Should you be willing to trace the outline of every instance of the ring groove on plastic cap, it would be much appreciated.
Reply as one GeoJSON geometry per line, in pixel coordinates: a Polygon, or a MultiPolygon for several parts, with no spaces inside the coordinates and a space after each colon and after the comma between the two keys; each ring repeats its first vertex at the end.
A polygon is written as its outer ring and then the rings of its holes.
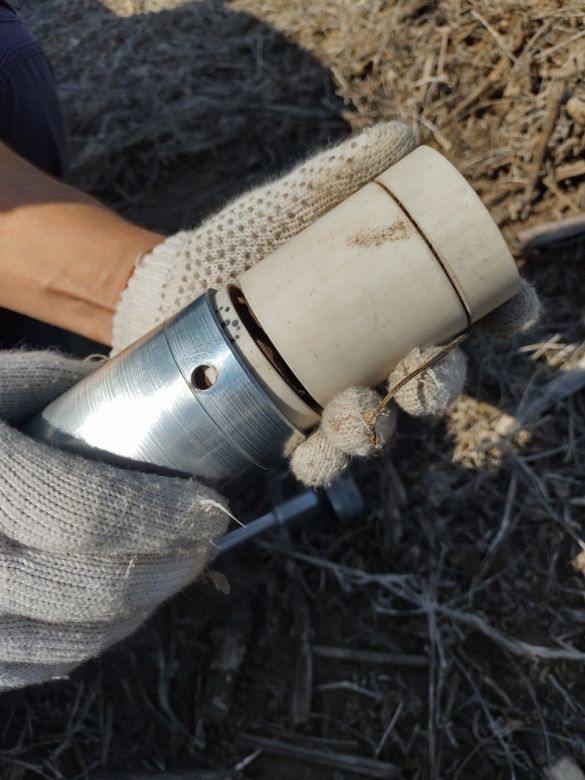
{"type": "Polygon", "coordinates": [[[408,215],[427,242],[456,290],[471,322],[475,322],[516,294],[520,287],[520,278],[513,258],[499,228],[475,191],[457,169],[437,151],[427,146],[421,146],[375,178],[376,183],[381,184],[408,215]]]}
{"type": "Polygon", "coordinates": [[[413,216],[400,200],[387,188],[383,182],[376,180],[373,182],[378,185],[385,193],[395,201],[398,206],[408,217],[415,227],[433,255],[443,270],[461,303],[466,315],[468,327],[472,324],[472,319],[471,308],[463,290],[456,276],[452,273],[450,268],[443,261],[422,229],[413,216]]]}

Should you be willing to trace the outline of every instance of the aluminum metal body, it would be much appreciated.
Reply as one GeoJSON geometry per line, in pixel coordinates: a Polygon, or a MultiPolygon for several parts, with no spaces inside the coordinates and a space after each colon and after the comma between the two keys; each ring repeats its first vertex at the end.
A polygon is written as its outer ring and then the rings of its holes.
{"type": "Polygon", "coordinates": [[[112,359],[56,400],[25,426],[26,432],[39,440],[95,458],[119,463],[131,461],[133,465],[164,472],[194,475],[213,481],[229,481],[252,466],[272,468],[281,456],[284,443],[295,429],[276,407],[228,340],[214,306],[212,292],[207,292],[174,317],[112,359]],[[207,376],[210,386],[204,384],[207,376]]]}

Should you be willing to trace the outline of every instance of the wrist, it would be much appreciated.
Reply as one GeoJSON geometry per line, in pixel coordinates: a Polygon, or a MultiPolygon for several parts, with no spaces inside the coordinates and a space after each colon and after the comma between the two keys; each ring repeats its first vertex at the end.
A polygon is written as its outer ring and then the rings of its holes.
{"type": "Polygon", "coordinates": [[[139,257],[149,252],[165,238],[161,235],[130,224],[89,196],[44,174],[0,143],[0,166],[3,176],[0,191],[0,305],[104,343],[111,343],[113,316],[122,293],[139,257]]]}
{"type": "MultiPolygon", "coordinates": [[[[163,240],[163,236],[128,224],[108,212],[97,214],[93,207],[87,210],[76,208],[59,231],[59,214],[50,219],[53,229],[40,231],[32,229],[33,238],[43,232],[43,246],[37,246],[34,238],[23,246],[20,238],[17,246],[6,242],[0,253],[2,266],[1,305],[105,344],[111,344],[113,318],[116,307],[139,258],[163,240]],[[3,262],[1,256],[9,257],[9,263],[3,262]]],[[[25,222],[30,223],[33,214],[29,213],[25,222]]]]}

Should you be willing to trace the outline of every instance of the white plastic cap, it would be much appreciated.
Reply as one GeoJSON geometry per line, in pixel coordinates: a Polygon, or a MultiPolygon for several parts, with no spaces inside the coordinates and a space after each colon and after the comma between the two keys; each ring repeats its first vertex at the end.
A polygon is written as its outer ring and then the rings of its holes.
{"type": "Polygon", "coordinates": [[[499,229],[476,193],[455,167],[437,151],[427,146],[422,145],[375,179],[389,191],[429,243],[460,297],[471,322],[475,322],[514,295],[519,290],[519,277],[513,258],[499,229]]]}
{"type": "Polygon", "coordinates": [[[519,277],[515,264],[500,232],[474,191],[446,159],[429,147],[421,147],[320,218],[316,222],[241,276],[240,286],[253,315],[295,377],[317,403],[323,406],[338,392],[355,384],[374,385],[384,380],[395,366],[412,348],[444,343],[519,291],[519,277]]]}

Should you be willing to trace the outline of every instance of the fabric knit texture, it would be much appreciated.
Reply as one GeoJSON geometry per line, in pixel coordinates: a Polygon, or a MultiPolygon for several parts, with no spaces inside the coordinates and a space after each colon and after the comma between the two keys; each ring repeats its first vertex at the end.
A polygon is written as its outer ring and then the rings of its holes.
{"type": "Polygon", "coordinates": [[[226,530],[228,517],[225,501],[214,491],[192,480],[140,473],[85,459],[31,440],[10,424],[22,422],[94,368],[91,362],[72,360],[51,352],[0,352],[0,591],[0,689],[36,683],[66,675],[72,668],[132,633],[160,603],[192,581],[203,570],[214,539],[226,530]]]}
{"type": "Polygon", "coordinates": [[[416,147],[414,138],[408,127],[398,122],[389,122],[374,127],[312,157],[281,178],[244,194],[194,230],[181,232],[169,238],[139,261],[118,306],[113,325],[113,353],[117,352],[186,305],[208,287],[217,288],[237,278],[246,270],[314,222],[318,218],[416,147]]]}
{"type": "Polygon", "coordinates": [[[519,293],[504,304],[483,318],[478,324],[480,328],[498,336],[507,337],[525,333],[536,325],[541,315],[541,302],[536,292],[530,283],[523,279],[519,293]]]}
{"type": "Polygon", "coordinates": [[[351,456],[369,457],[380,451],[389,441],[394,431],[396,423],[396,410],[391,407],[384,410],[377,416],[372,431],[368,421],[368,415],[372,415],[380,405],[382,398],[374,389],[356,386],[339,393],[324,409],[321,425],[323,431],[331,443],[340,451],[351,456]]]}
{"type": "Polygon", "coordinates": [[[73,360],[56,352],[42,351],[33,353],[21,350],[3,352],[1,356],[0,418],[14,424],[20,424],[95,369],[97,362],[89,360],[73,360]]]}
{"type": "Polygon", "coordinates": [[[321,487],[330,485],[347,467],[350,461],[349,456],[341,451],[332,443],[324,432],[319,428],[303,443],[298,446],[293,452],[290,460],[291,468],[296,477],[304,484],[310,487],[321,487]]]}
{"type": "Polygon", "coordinates": [[[0,693],[4,690],[24,687],[47,682],[47,681],[64,679],[78,664],[74,663],[64,664],[38,664],[27,662],[6,663],[6,664],[0,662],[0,693]]]}
{"type": "MultiPolygon", "coordinates": [[[[456,347],[444,357],[428,368],[412,380],[405,383],[394,395],[394,400],[402,410],[415,417],[433,417],[444,413],[463,389],[466,373],[466,361],[463,352],[456,347]]],[[[388,388],[393,389],[406,378],[415,373],[418,368],[432,359],[441,351],[441,347],[431,347],[423,349],[416,348],[393,370],[388,381],[388,388]]]]}

